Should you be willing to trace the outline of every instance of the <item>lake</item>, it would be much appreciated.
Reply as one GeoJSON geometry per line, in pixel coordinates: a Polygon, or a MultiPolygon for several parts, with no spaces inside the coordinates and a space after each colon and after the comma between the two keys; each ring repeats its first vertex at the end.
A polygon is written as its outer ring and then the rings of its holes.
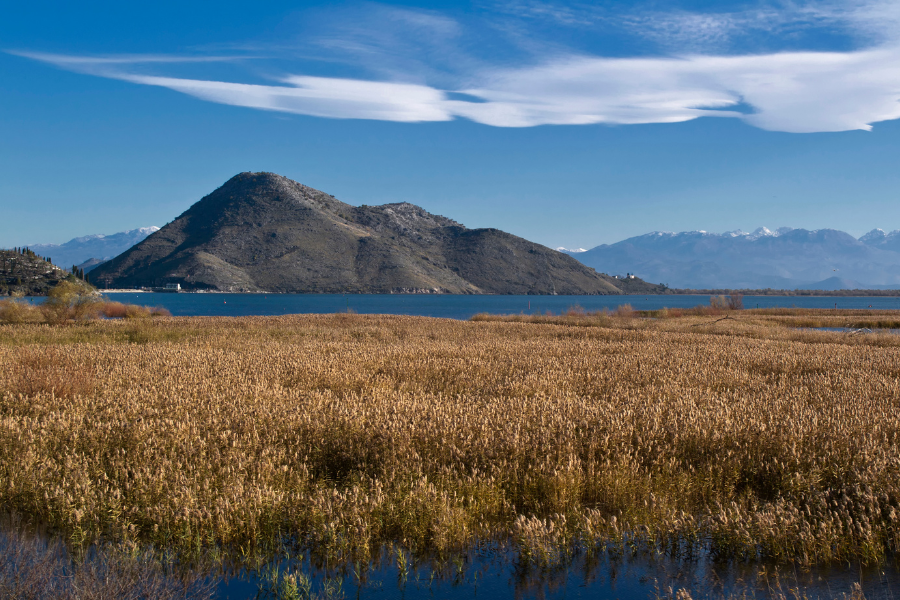
{"type": "MultiPolygon", "coordinates": [[[[709,305],[709,295],[532,296],[496,295],[336,294],[238,294],[216,293],[107,293],[110,299],[127,303],[164,307],[176,316],[239,316],[314,313],[333,313],[351,310],[361,314],[392,314],[467,319],[478,313],[506,314],[560,312],[576,305],[590,311],[612,309],[627,303],[637,310],[649,310],[665,308],[688,308],[699,305],[709,305]]],[[[764,308],[783,307],[900,310],[900,297],[762,296],[744,296],[744,308],[764,308]]]]}
{"type": "MultiPolygon", "coordinates": [[[[279,572],[301,573],[308,579],[311,597],[382,600],[397,598],[408,600],[491,598],[565,600],[602,598],[628,600],[675,599],[675,594],[666,590],[687,589],[693,599],[753,598],[771,600],[799,597],[811,600],[832,600],[850,592],[854,583],[859,583],[867,600],[894,600],[900,596],[900,574],[895,563],[878,566],[866,566],[846,563],[827,567],[802,568],[795,565],[752,562],[715,562],[702,555],[690,560],[643,553],[635,555],[602,552],[592,556],[581,555],[551,567],[522,566],[511,554],[488,550],[473,552],[440,565],[427,561],[417,564],[414,560],[407,571],[401,571],[393,555],[369,564],[361,576],[350,567],[346,570],[317,568],[307,557],[279,563],[279,572]]],[[[222,579],[217,587],[216,600],[250,600],[258,598],[276,598],[277,584],[265,583],[268,565],[259,572],[245,572],[235,577],[222,579]]]]}

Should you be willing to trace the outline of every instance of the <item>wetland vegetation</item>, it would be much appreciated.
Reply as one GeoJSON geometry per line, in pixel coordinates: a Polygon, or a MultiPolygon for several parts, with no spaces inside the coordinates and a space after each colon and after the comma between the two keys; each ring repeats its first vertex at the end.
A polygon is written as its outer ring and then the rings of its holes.
{"type": "Polygon", "coordinates": [[[485,542],[506,547],[528,568],[552,568],[578,555],[647,553],[685,561],[701,555],[712,560],[818,566],[844,561],[884,565],[900,547],[900,336],[806,331],[799,327],[900,322],[900,315],[886,311],[732,310],[717,306],[692,311],[587,313],[574,309],[563,315],[479,316],[468,322],[415,317],[354,315],[96,320],[56,327],[41,322],[0,326],[0,510],[62,537],[77,557],[79,548],[124,548],[168,573],[172,566],[259,565],[285,554],[307,552],[315,563],[353,568],[382,558],[386,548],[405,561],[425,557],[446,564],[485,542]]]}

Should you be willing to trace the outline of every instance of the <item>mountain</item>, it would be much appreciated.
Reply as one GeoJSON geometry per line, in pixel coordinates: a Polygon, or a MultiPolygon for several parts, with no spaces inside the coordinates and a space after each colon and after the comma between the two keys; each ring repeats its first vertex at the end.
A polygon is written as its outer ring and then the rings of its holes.
{"type": "Polygon", "coordinates": [[[888,233],[880,229],[874,229],[858,239],[859,241],[869,246],[885,250],[896,252],[900,252],[900,230],[894,230],[888,233]]]}
{"type": "Polygon", "coordinates": [[[100,259],[92,258],[82,263],[75,266],[87,273],[91,272],[95,268],[107,261],[100,259]]]}
{"type": "Polygon", "coordinates": [[[406,203],[353,207],[329,195],[272,173],[241,173],[189,208],[182,215],[129,250],[94,269],[91,279],[103,286],[132,287],[180,283],[184,288],[241,291],[360,293],[421,292],[521,294],[621,294],[610,278],[599,274],[569,256],[496,229],[469,229],[450,219],[428,213],[420,207],[406,203]]]}
{"type": "Polygon", "coordinates": [[[153,226],[130,230],[109,235],[97,234],[75,238],[63,244],[39,244],[28,247],[39,255],[49,257],[52,262],[65,268],[75,265],[80,266],[92,259],[102,262],[120,254],[129,248],[140,242],[153,233],[160,229],[153,226]]]}
{"type": "Polygon", "coordinates": [[[844,232],[831,229],[813,230],[782,228],[775,231],[760,228],[750,234],[739,230],[718,234],[701,231],[675,233],[655,232],[573,254],[575,258],[599,271],[611,273],[633,273],[646,280],[664,282],[673,288],[794,289],[872,289],[900,287],[900,230],[888,234],[881,230],[874,230],[857,239],[844,232]]]}

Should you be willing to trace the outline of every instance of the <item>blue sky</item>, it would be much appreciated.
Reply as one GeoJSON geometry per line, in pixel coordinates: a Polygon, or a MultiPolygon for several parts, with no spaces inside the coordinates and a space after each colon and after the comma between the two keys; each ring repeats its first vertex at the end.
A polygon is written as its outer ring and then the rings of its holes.
{"type": "Polygon", "coordinates": [[[473,227],[497,227],[550,246],[589,247],[656,230],[750,230],[759,226],[843,229],[858,236],[873,228],[900,229],[900,122],[900,2],[879,0],[846,2],[547,2],[527,0],[478,0],[471,2],[330,3],[282,2],[21,3],[5,6],[0,35],[0,246],[62,242],[76,236],[164,224],[239,171],[275,171],[356,205],[409,201],[473,227]]]}

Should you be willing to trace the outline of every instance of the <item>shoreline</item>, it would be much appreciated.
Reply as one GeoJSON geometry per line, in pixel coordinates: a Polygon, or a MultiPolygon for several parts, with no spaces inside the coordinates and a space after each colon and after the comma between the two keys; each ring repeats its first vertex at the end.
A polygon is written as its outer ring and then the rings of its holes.
{"type": "MultiPolygon", "coordinates": [[[[789,297],[900,297],[900,290],[876,290],[864,289],[842,290],[789,290],[767,289],[760,290],[740,289],[669,289],[663,293],[588,294],[436,294],[392,292],[321,292],[309,291],[287,292],[257,291],[188,290],[182,290],[177,294],[222,294],[245,295],[298,295],[321,296],[327,295],[360,296],[489,296],[495,297],[516,296],[541,298],[542,297],[572,297],[595,296],[601,297],[662,296],[706,296],[727,295],[789,297]]],[[[102,294],[147,293],[169,294],[165,292],[157,292],[141,289],[110,289],[97,291],[102,294]]]]}

